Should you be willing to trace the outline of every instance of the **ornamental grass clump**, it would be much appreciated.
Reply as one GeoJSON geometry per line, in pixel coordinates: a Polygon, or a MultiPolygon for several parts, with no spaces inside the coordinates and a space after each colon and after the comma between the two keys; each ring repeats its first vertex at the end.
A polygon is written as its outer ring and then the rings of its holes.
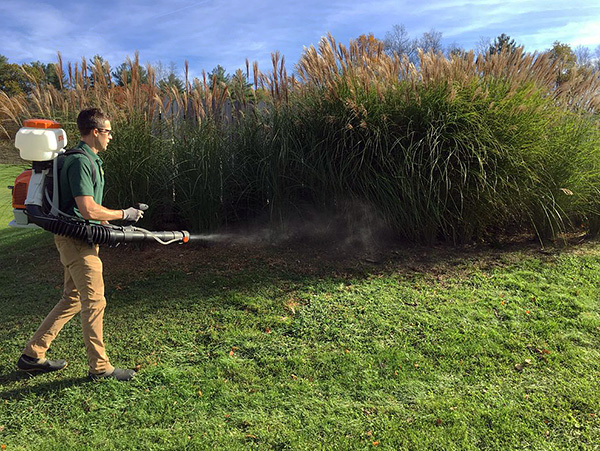
{"type": "MultiPolygon", "coordinates": [[[[496,238],[500,234],[531,232],[544,240],[581,226],[594,235],[600,227],[600,122],[600,79],[582,70],[568,79],[559,76],[560,65],[547,54],[525,53],[523,49],[480,56],[470,52],[450,56],[420,52],[417,65],[404,56],[386,54],[378,40],[354,41],[345,47],[330,36],[305,51],[291,76],[287,72],[283,56],[273,54],[271,71],[263,72],[247,63],[245,75],[240,69],[229,84],[204,74],[190,82],[187,64],[184,88],[157,88],[152,67],[146,66],[147,79],[142,79],[138,55],[128,63],[123,86],[112,85],[109,64],[96,58],[94,66],[68,64],[68,81],[62,89],[36,84],[30,96],[0,97],[0,120],[6,131],[28,117],[40,116],[60,120],[70,136],[76,136],[75,117],[80,108],[98,105],[110,113],[117,133],[106,156],[108,202],[146,201],[162,212],[154,218],[176,218],[195,231],[217,228],[227,224],[269,218],[271,225],[282,224],[291,215],[323,211],[353,219],[355,205],[377,217],[399,236],[417,242],[449,241],[457,243],[496,238]]],[[[60,57],[55,70],[63,74],[60,57]]]]}
{"type": "Polygon", "coordinates": [[[405,58],[389,57],[378,49],[363,52],[356,42],[347,50],[330,37],[321,41],[319,49],[308,49],[297,66],[303,84],[293,106],[303,118],[304,138],[317,146],[303,155],[306,166],[320,175],[310,179],[322,182],[314,193],[325,193],[333,202],[342,196],[363,199],[376,206],[390,226],[409,239],[429,242],[439,239],[461,242],[485,238],[502,231],[533,230],[542,238],[551,238],[582,221],[597,222],[598,162],[600,146],[597,121],[590,114],[598,109],[598,81],[583,80],[569,87],[556,86],[556,69],[547,55],[523,54],[521,50],[477,57],[472,52],[446,59],[442,54],[421,53],[419,65],[415,66],[405,58]],[[372,64],[363,63],[366,57],[372,64]]]}

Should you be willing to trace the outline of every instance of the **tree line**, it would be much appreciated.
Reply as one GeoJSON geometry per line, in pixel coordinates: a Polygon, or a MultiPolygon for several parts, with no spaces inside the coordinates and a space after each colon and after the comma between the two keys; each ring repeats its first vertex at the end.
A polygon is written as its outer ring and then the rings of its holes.
{"type": "MultiPolygon", "coordinates": [[[[434,29],[423,33],[420,37],[411,37],[403,24],[397,24],[380,39],[371,34],[364,34],[355,39],[362,47],[382,48],[389,55],[396,54],[407,57],[411,62],[418,64],[418,51],[442,53],[448,57],[462,54],[469,51],[455,42],[446,45],[442,43],[443,33],[434,29]]],[[[57,63],[45,63],[38,61],[22,64],[10,63],[7,57],[0,54],[0,90],[11,96],[30,93],[39,83],[51,85],[60,90],[72,88],[73,81],[69,79],[68,74],[71,70],[71,63],[68,63],[68,72],[63,71],[60,54],[57,63]]],[[[583,70],[600,74],[600,44],[593,50],[584,46],[572,47],[568,44],[556,41],[550,49],[546,50],[552,58],[559,62],[558,82],[566,81],[579,71],[583,70]]],[[[105,83],[109,86],[124,86],[132,82],[131,62],[126,61],[111,70],[108,62],[99,54],[88,60],[82,59],[80,68],[93,75],[95,67],[103,67],[106,78],[105,83]]],[[[214,82],[227,87],[231,97],[244,97],[251,87],[246,75],[240,69],[229,75],[224,67],[218,65],[207,75],[212,90],[214,82]]],[[[172,62],[167,66],[160,62],[147,66],[153,73],[153,82],[162,90],[184,92],[186,81],[177,72],[176,64],[172,62]]],[[[493,54],[505,51],[513,52],[518,48],[524,47],[508,35],[503,33],[493,39],[481,36],[473,51],[482,54],[488,53],[493,54]]],[[[149,84],[148,70],[143,66],[138,66],[138,76],[142,84],[149,84]]],[[[96,81],[90,74],[87,81],[89,86],[93,86],[96,81]]]]}
{"type": "MultiPolygon", "coordinates": [[[[445,46],[442,42],[443,33],[433,29],[416,38],[410,36],[404,25],[394,25],[391,31],[387,32],[382,40],[384,50],[389,54],[406,55],[412,62],[417,63],[419,49],[425,52],[432,51],[436,53],[441,52],[448,57],[465,53],[468,49],[463,48],[455,42],[445,46]]],[[[575,69],[600,72],[600,44],[593,50],[582,45],[572,48],[569,44],[555,41],[550,49],[546,50],[552,58],[560,62],[562,78],[568,78],[575,69]]],[[[512,53],[518,48],[524,48],[523,44],[519,44],[507,34],[503,33],[494,39],[486,37],[480,37],[473,50],[477,53],[483,54],[487,53],[494,54],[508,51],[512,53]]],[[[370,34],[367,38],[374,37],[370,34]]]]}
{"type": "MultiPolygon", "coordinates": [[[[6,56],[0,54],[0,90],[11,96],[30,93],[36,85],[43,84],[51,85],[59,90],[70,89],[74,83],[68,76],[72,69],[70,62],[65,72],[59,55],[59,63],[45,63],[38,61],[23,64],[11,63],[6,56]]],[[[111,70],[108,62],[102,57],[97,55],[87,61],[83,58],[80,69],[90,74],[86,81],[89,86],[93,86],[97,82],[94,78],[94,68],[100,67],[104,69],[106,86],[125,86],[132,83],[131,62],[126,61],[111,70]]],[[[172,62],[168,65],[159,62],[145,66],[136,65],[137,75],[141,84],[148,84],[150,81],[147,67],[152,70],[154,81],[160,90],[174,90],[181,92],[185,90],[185,80],[178,74],[176,64],[172,62]]],[[[224,68],[218,65],[207,75],[211,82],[240,85],[239,72],[232,75],[227,74],[224,68]]],[[[244,77],[244,86],[249,86],[244,77]]]]}

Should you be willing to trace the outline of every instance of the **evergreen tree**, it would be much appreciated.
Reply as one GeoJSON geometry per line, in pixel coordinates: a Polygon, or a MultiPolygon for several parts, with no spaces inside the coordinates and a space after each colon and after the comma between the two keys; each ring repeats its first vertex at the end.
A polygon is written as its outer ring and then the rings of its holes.
{"type": "Polygon", "coordinates": [[[172,72],[168,76],[160,80],[158,84],[159,89],[163,91],[170,91],[174,88],[179,92],[183,92],[185,88],[183,81],[172,72]]]}
{"type": "Polygon", "coordinates": [[[24,93],[28,91],[28,82],[27,77],[20,66],[17,64],[9,63],[8,58],[0,54],[0,90],[4,91],[7,95],[12,96],[24,93]]]}
{"type": "Polygon", "coordinates": [[[209,81],[209,88],[213,91],[215,83],[218,86],[223,87],[228,85],[230,81],[230,76],[226,72],[225,67],[224,69],[221,65],[217,65],[208,75],[209,81]]]}
{"type": "MultiPolygon", "coordinates": [[[[131,84],[132,79],[132,75],[131,64],[128,62],[124,62],[112,72],[112,75],[115,85],[119,86],[123,86],[131,84]]],[[[141,84],[148,84],[148,76],[147,71],[142,65],[137,65],[136,68],[138,71],[141,84]]]]}
{"type": "Polygon", "coordinates": [[[503,33],[497,37],[490,46],[488,50],[490,54],[497,54],[506,51],[510,52],[511,54],[515,52],[519,47],[514,40],[504,33],[503,33]]]}

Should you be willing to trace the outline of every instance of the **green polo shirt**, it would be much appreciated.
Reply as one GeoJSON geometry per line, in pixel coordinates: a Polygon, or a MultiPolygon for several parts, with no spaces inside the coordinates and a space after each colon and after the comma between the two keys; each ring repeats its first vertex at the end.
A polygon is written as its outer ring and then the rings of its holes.
{"type": "MultiPolygon", "coordinates": [[[[88,145],[81,141],[74,148],[83,149],[90,157],[80,154],[69,155],[66,158],[60,174],[60,210],[66,214],[83,218],[77,206],[74,198],[78,196],[93,196],[94,201],[99,204],[102,204],[104,186],[105,182],[101,159],[92,150],[88,145]],[[93,183],[91,163],[96,165],[96,183],[93,183]]],[[[89,221],[95,223],[99,223],[99,221],[89,221]]]]}

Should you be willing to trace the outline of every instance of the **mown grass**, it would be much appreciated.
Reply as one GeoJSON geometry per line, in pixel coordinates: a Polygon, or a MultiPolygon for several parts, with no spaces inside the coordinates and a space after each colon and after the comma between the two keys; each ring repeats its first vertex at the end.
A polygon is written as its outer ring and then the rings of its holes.
{"type": "Polygon", "coordinates": [[[600,440],[599,350],[600,328],[600,247],[592,241],[577,247],[540,252],[534,245],[502,250],[451,250],[440,247],[388,249],[365,261],[358,252],[345,254],[334,246],[245,247],[241,246],[116,248],[103,250],[108,303],[105,326],[109,354],[114,364],[140,369],[133,383],[87,382],[85,354],[77,319],[67,325],[53,345],[48,357],[67,358],[70,365],[60,373],[25,379],[13,370],[23,345],[61,294],[62,269],[48,233],[40,232],[20,233],[0,227],[0,321],[0,442],[8,449],[445,449],[596,449],[600,440]]]}

